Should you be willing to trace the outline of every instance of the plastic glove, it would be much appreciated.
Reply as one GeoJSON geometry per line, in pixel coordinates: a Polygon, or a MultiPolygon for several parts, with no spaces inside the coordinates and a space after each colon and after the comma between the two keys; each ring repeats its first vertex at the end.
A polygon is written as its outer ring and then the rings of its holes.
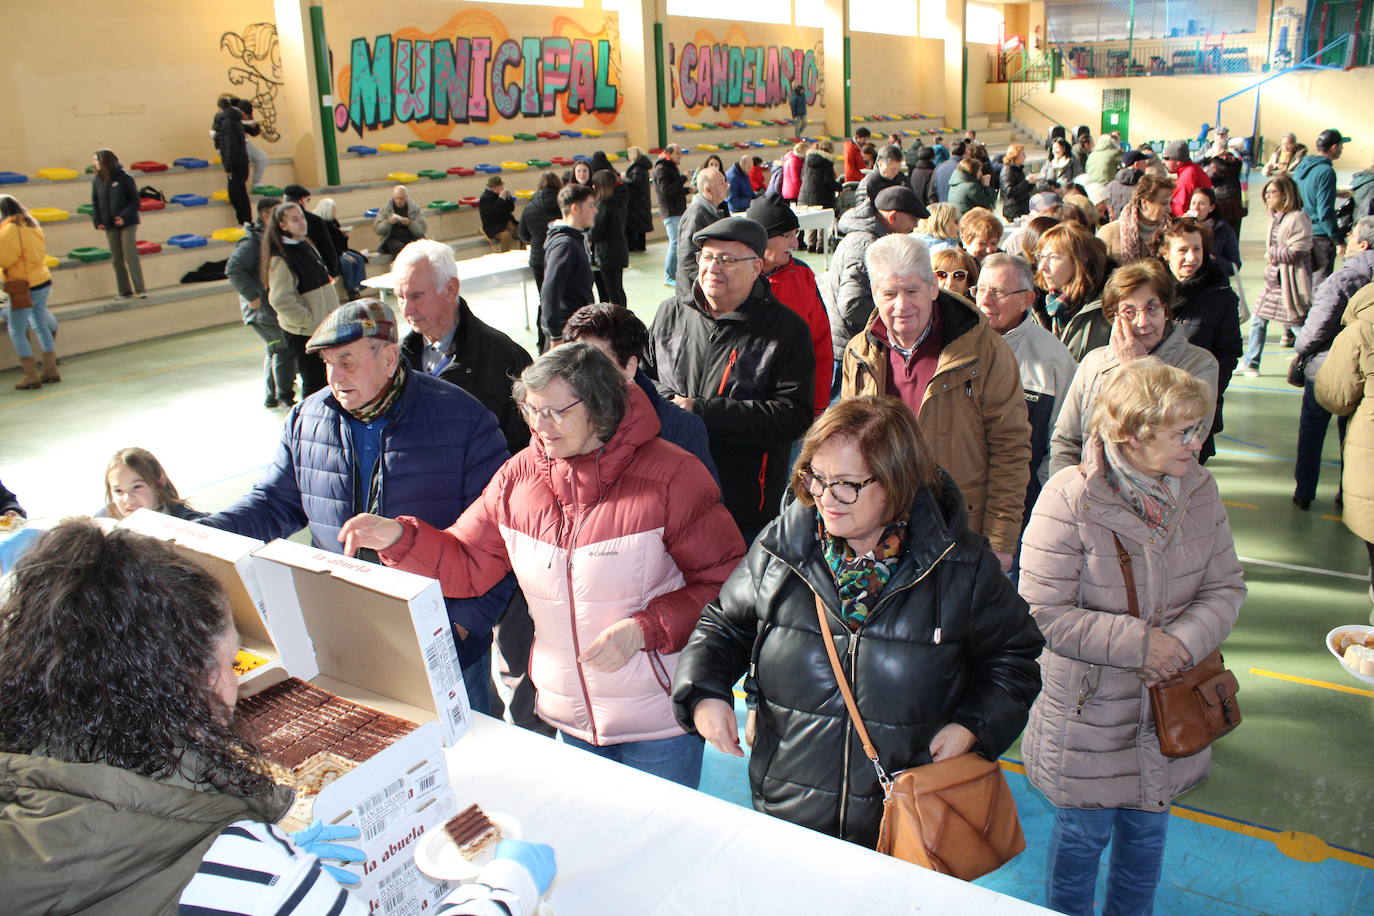
{"type": "MultiPolygon", "coordinates": [[[[310,827],[290,835],[291,840],[302,851],[322,858],[331,858],[346,862],[363,862],[367,855],[357,848],[330,841],[358,839],[360,834],[357,828],[346,825],[326,825],[317,819],[310,827]]],[[[346,870],[322,862],[322,868],[343,886],[355,887],[361,884],[360,877],[346,870]]]]}
{"type": "Polygon", "coordinates": [[[528,871],[538,889],[540,895],[546,893],[557,871],[554,851],[552,847],[546,844],[514,840],[504,840],[497,846],[495,858],[511,860],[528,871]]]}

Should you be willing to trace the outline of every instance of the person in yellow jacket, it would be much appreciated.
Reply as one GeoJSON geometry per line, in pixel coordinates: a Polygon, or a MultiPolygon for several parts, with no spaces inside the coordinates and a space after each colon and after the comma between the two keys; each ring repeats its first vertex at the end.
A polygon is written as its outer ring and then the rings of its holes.
{"type": "MultiPolygon", "coordinates": [[[[1343,521],[1349,530],[1366,542],[1371,562],[1371,580],[1374,581],[1374,489],[1371,485],[1374,467],[1374,400],[1364,395],[1374,374],[1374,282],[1365,286],[1350,299],[1344,315],[1345,326],[1335,339],[1314,381],[1314,393],[1319,403],[1333,414],[1350,418],[1344,442],[1343,495],[1343,521]]],[[[1371,585],[1370,599],[1374,602],[1374,585],[1371,585]]],[[[1374,623],[1373,609],[1369,618],[1374,623]]]]}
{"type": "Polygon", "coordinates": [[[24,378],[14,387],[20,390],[39,389],[44,382],[60,382],[52,333],[52,325],[46,305],[52,286],[50,274],[45,264],[46,254],[44,233],[38,223],[13,196],[0,195],[0,269],[7,284],[15,280],[27,281],[31,307],[19,308],[11,300],[8,319],[9,334],[20,360],[24,378]],[[42,352],[43,366],[40,374],[28,337],[30,326],[35,332],[42,352]]]}

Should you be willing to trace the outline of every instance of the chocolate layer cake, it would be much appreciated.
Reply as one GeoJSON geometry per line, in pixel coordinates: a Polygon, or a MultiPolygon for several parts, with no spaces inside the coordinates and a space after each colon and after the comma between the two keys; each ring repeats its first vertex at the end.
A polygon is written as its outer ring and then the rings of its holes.
{"type": "Polygon", "coordinates": [[[445,830],[459,848],[460,853],[466,858],[471,859],[484,850],[499,842],[502,837],[500,830],[477,805],[473,804],[445,823],[445,830]]]}

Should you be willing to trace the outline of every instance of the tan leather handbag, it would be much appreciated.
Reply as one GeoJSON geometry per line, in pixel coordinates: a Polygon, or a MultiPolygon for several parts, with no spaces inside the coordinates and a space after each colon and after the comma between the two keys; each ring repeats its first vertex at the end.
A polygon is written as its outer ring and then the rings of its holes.
{"type": "Polygon", "coordinates": [[[971,880],[991,872],[1024,850],[1025,844],[1014,800],[999,764],[972,753],[903,771],[893,777],[885,771],[857,708],[856,702],[842,669],[823,602],[816,596],[817,615],[827,654],[850,717],[884,792],[884,809],[876,851],[964,880],[971,880]]]}
{"type": "MultiPolygon", "coordinates": [[[[1192,667],[1148,689],[1160,752],[1169,757],[1184,757],[1196,754],[1236,728],[1242,720],[1237,698],[1238,680],[1225,666],[1219,647],[1192,667]]],[[[1128,609],[1133,616],[1140,618],[1131,557],[1114,532],[1113,539],[1126,588],[1128,609]]]]}

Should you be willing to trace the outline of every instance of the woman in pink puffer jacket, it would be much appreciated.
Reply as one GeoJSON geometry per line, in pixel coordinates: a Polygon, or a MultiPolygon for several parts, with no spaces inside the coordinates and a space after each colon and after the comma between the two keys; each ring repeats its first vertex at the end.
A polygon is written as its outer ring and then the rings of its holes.
{"type": "Polygon", "coordinates": [[[414,519],[360,515],[346,523],[340,536],[350,554],[359,547],[378,549],[385,564],[440,579],[446,597],[480,595],[512,569],[527,600],[536,630],[528,672],[537,692],[537,712],[571,744],[695,788],[699,779],[703,742],[685,733],[674,717],[669,691],[678,655],[702,613],[744,554],[745,545],[709,472],[696,457],[658,438],[660,424],[647,396],[592,345],[571,342],[550,350],[523,372],[512,393],[532,429],[531,445],[501,467],[483,493],[446,532],[414,519]]]}
{"type": "Polygon", "coordinates": [[[1022,748],[1029,779],[1057,808],[1049,858],[1047,906],[1065,914],[1091,914],[1100,854],[1110,840],[1113,845],[1105,912],[1149,914],[1160,875],[1169,810],[1174,798],[1203,781],[1211,771],[1210,750],[1182,758],[1164,757],[1159,748],[1147,688],[1201,661],[1222,643],[1233,627],[1247,589],[1215,480],[1195,461],[1214,402],[1207,383],[1151,357],[1124,363],[1099,396],[1081,463],[1057,472],[1042,491],[1024,535],[1019,589],[1048,644],[1040,659],[1044,687],[1032,709],[1022,748]],[[1130,555],[1141,618],[1131,615],[1114,535],[1130,555]]]}

